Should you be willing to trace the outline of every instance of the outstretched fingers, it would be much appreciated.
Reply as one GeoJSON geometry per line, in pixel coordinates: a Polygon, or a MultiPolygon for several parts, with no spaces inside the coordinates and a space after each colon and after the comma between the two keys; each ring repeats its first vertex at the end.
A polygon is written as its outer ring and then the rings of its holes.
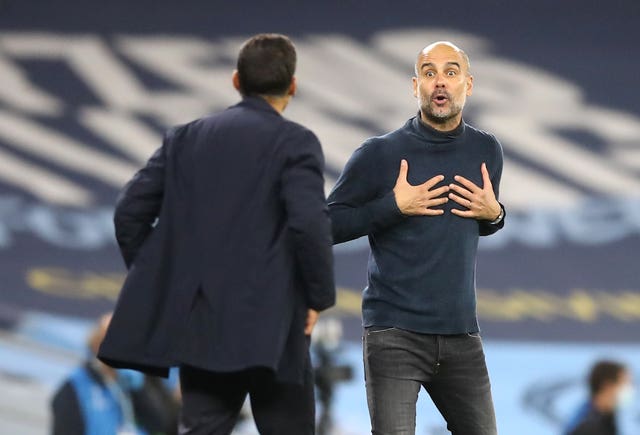
{"type": "Polygon", "coordinates": [[[408,163],[405,159],[401,159],[400,167],[396,183],[397,184],[401,183],[408,184],[407,178],[408,172],[408,163]]]}
{"type": "MultiPolygon", "coordinates": [[[[483,190],[471,181],[464,177],[457,174],[454,178],[455,181],[459,183],[472,193],[476,193],[483,190]]],[[[456,186],[455,184],[451,184],[450,187],[456,186]]]]}
{"type": "MultiPolygon", "coordinates": [[[[419,187],[423,187],[422,188],[430,191],[431,189],[444,180],[444,175],[436,175],[425,182],[419,187]]],[[[445,187],[448,189],[448,186],[442,186],[445,187]]]]}
{"type": "Polygon", "coordinates": [[[460,197],[470,200],[473,198],[474,194],[472,191],[465,189],[465,188],[455,184],[452,184],[448,186],[453,192],[448,195],[452,200],[455,197],[461,198],[460,197]],[[453,193],[454,192],[458,194],[457,195],[453,193]]]}
{"type": "Polygon", "coordinates": [[[448,200],[446,194],[450,189],[449,185],[435,187],[445,179],[444,175],[440,174],[432,177],[424,183],[415,186],[410,184],[407,179],[408,173],[408,163],[406,159],[401,159],[400,166],[396,183],[393,189],[397,206],[401,213],[405,215],[425,215],[429,216],[442,215],[445,210],[434,208],[445,204],[448,200]]]}
{"type": "Polygon", "coordinates": [[[475,212],[471,210],[461,210],[453,208],[452,207],[451,212],[454,214],[461,217],[470,218],[475,218],[476,216],[475,212]]]}
{"type": "Polygon", "coordinates": [[[450,193],[448,197],[460,205],[465,206],[463,207],[471,208],[472,201],[471,200],[464,197],[462,197],[453,193],[450,193]]]}
{"type": "Polygon", "coordinates": [[[486,163],[483,162],[481,166],[481,170],[483,181],[483,189],[492,189],[492,185],[489,173],[487,168],[486,163]]]}
{"type": "Polygon", "coordinates": [[[448,185],[447,186],[443,186],[435,189],[429,190],[427,191],[429,196],[432,198],[435,198],[443,195],[447,193],[450,189],[448,185]]]}

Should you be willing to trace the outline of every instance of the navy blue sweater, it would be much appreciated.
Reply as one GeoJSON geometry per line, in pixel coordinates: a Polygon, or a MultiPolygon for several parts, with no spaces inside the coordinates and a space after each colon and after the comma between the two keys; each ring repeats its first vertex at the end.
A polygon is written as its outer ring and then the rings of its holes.
{"type": "Polygon", "coordinates": [[[475,277],[476,254],[479,236],[492,234],[503,226],[504,219],[498,224],[455,216],[450,208],[465,209],[451,200],[443,206],[445,213],[439,216],[403,216],[397,206],[393,191],[402,158],[408,161],[408,182],[416,186],[437,175],[444,174],[445,180],[437,186],[453,183],[455,175],[462,175],[482,188],[481,163],[486,162],[497,198],[503,163],[502,148],[496,138],[463,122],[454,131],[440,132],[423,123],[418,117],[413,117],[402,128],[382,136],[369,139],[354,152],[328,199],[335,244],[368,235],[371,251],[368,269],[368,284],[363,293],[363,326],[392,326],[421,333],[452,334],[479,331],[476,310],[475,277]]]}

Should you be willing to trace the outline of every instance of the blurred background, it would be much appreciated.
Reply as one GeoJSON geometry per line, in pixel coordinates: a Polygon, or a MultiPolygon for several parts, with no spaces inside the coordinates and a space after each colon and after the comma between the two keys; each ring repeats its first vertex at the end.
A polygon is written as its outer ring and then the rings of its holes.
{"type": "MultiPolygon", "coordinates": [[[[397,128],[418,109],[410,89],[416,52],[431,42],[447,38],[469,54],[476,85],[465,110],[465,121],[496,134],[506,152],[500,199],[509,210],[505,229],[481,242],[478,263],[478,309],[501,435],[558,435],[570,414],[587,397],[585,378],[592,363],[601,357],[621,361],[640,379],[640,93],[639,82],[640,4],[636,0],[603,2],[567,1],[466,1],[446,2],[363,0],[240,2],[204,1],[32,1],[0,0],[0,390],[0,433],[24,435],[49,433],[51,395],[87,354],[86,338],[97,317],[113,308],[125,271],[113,238],[112,213],[117,192],[154,151],[165,128],[222,109],[239,100],[230,79],[239,46],[249,35],[270,30],[291,35],[297,47],[299,93],[284,115],[313,129],[323,142],[328,191],[349,157],[365,138],[397,128]]],[[[361,435],[369,431],[361,361],[360,293],[366,282],[367,241],[362,239],[334,247],[339,304],[325,316],[314,337],[314,356],[319,368],[319,418],[324,434],[361,435]]],[[[417,434],[448,434],[441,418],[423,391],[419,400],[417,434]]],[[[618,415],[626,435],[640,435],[640,398],[618,415]]],[[[255,431],[248,422],[236,432],[250,434],[255,431]]]]}

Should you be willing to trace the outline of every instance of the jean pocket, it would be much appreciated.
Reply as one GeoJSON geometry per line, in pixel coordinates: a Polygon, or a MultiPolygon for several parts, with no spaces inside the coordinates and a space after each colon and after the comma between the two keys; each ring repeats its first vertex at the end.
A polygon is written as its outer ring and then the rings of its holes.
{"type": "Polygon", "coordinates": [[[473,338],[480,339],[481,337],[480,333],[478,332],[467,332],[466,335],[473,338]]]}
{"type": "Polygon", "coordinates": [[[368,336],[375,335],[379,334],[396,330],[398,328],[393,327],[389,327],[381,329],[372,329],[372,327],[368,327],[367,329],[366,327],[366,335],[368,336]]]}

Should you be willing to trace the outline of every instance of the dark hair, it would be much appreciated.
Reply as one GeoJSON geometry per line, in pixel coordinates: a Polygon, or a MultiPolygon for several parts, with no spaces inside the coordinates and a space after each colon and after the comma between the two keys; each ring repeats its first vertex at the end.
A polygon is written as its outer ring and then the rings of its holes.
{"type": "Polygon", "coordinates": [[[592,368],[589,377],[589,384],[591,396],[598,394],[607,384],[612,384],[618,382],[622,373],[626,370],[625,366],[623,364],[612,361],[598,361],[592,368]]]}
{"type": "Polygon", "coordinates": [[[296,65],[296,53],[294,45],[287,36],[279,34],[259,34],[245,42],[239,52],[237,63],[241,93],[246,96],[264,95],[279,96],[284,95],[288,90],[294,76],[296,65]]]}

